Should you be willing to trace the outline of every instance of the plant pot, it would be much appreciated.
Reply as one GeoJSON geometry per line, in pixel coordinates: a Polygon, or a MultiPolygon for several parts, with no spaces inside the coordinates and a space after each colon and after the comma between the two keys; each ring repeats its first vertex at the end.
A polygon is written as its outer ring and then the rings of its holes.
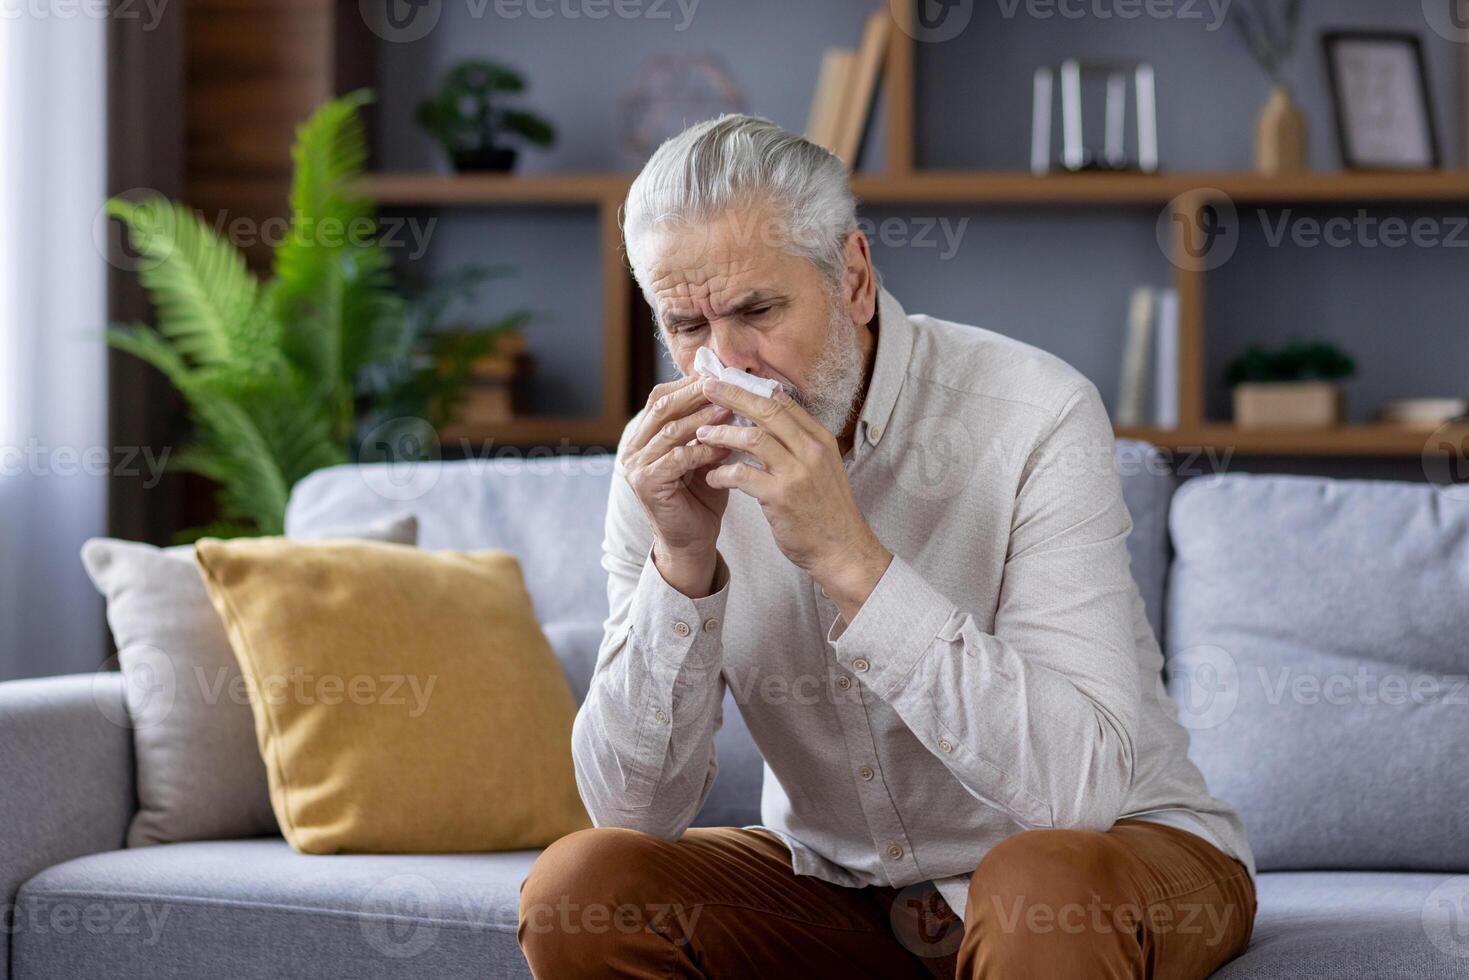
{"type": "Polygon", "coordinates": [[[1243,429],[1282,428],[1329,428],[1340,424],[1344,416],[1344,393],[1338,384],[1322,381],[1297,382],[1254,382],[1238,384],[1233,391],[1235,425],[1243,429]]]}
{"type": "Polygon", "coordinates": [[[1307,126],[1303,115],[1283,86],[1276,85],[1262,110],[1257,123],[1255,152],[1257,172],[1268,176],[1302,173],[1307,169],[1307,126]]]}
{"type": "Polygon", "coordinates": [[[452,163],[456,171],[465,172],[508,172],[514,169],[518,154],[517,149],[491,146],[470,150],[454,151],[451,156],[452,163]]]}

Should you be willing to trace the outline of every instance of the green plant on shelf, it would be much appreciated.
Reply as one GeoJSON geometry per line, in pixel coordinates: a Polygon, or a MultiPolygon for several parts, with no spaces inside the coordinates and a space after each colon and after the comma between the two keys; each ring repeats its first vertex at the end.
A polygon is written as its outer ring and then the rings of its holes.
{"type": "Polygon", "coordinates": [[[1275,349],[1252,346],[1230,363],[1226,372],[1227,384],[1311,381],[1335,381],[1354,376],[1356,369],[1355,361],[1335,345],[1320,341],[1291,343],[1275,349]]]}
{"type": "MultiPolygon", "coordinates": [[[[108,201],[107,213],[124,224],[137,259],[138,275],[156,310],[156,324],[112,325],[107,341],[158,368],[184,397],[192,424],[191,443],[170,458],[170,468],[200,474],[216,483],[216,522],[178,534],[179,539],[283,533],[286,502],[295,483],[315,470],[356,459],[365,427],[389,404],[401,414],[432,419],[432,398],[453,400],[442,385],[431,392],[402,385],[379,391],[375,378],[390,377],[418,346],[433,344],[432,330],[418,330],[418,320],[433,310],[399,292],[387,251],[377,237],[376,203],[358,191],[367,155],[360,110],[373,96],[364,90],[327,103],[296,131],[288,232],[273,251],[273,276],[263,282],[248,270],[244,256],[189,208],[159,196],[108,201]]],[[[515,314],[506,324],[518,326],[525,314],[515,314]]]]}
{"type": "Polygon", "coordinates": [[[551,146],[556,138],[556,130],[550,122],[537,114],[505,105],[505,97],[523,93],[527,87],[524,77],[512,68],[476,58],[458,63],[447,72],[436,93],[418,106],[417,121],[440,143],[457,171],[510,171],[514,166],[518,151],[506,141],[518,139],[543,148],[551,146]]]}
{"type": "Polygon", "coordinates": [[[452,424],[473,378],[475,363],[497,354],[501,339],[507,339],[531,320],[529,311],[516,310],[488,324],[465,323],[462,313],[451,318],[451,314],[473,303],[485,282],[510,274],[509,267],[470,266],[407,290],[409,320],[397,354],[364,373],[363,430],[393,418],[424,418],[436,431],[452,424]]]}

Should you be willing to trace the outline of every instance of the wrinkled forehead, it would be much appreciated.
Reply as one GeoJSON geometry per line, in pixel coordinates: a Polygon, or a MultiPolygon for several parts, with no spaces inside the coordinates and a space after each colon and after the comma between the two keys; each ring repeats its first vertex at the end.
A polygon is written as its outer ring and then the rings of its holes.
{"type": "Polygon", "coordinates": [[[789,289],[804,260],[786,250],[783,226],[754,211],[732,211],[708,220],[675,219],[660,224],[650,237],[648,286],[661,316],[681,312],[721,315],[751,293],[771,293],[789,289]]]}

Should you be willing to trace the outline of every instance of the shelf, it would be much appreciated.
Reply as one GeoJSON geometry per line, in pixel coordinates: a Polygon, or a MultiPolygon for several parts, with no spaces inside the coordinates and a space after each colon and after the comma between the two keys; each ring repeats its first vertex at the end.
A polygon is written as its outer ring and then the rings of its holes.
{"type": "Polygon", "coordinates": [[[492,454],[500,447],[527,448],[545,446],[558,451],[564,447],[600,448],[610,452],[616,449],[626,420],[608,420],[591,418],[522,417],[491,425],[477,426],[446,426],[439,435],[441,449],[446,457],[457,458],[460,454],[478,457],[492,454]]]}
{"type": "MultiPolygon", "coordinates": [[[[858,200],[872,204],[997,204],[1160,205],[1191,191],[1219,192],[1237,203],[1289,203],[1469,201],[1469,171],[1442,171],[1427,173],[1309,173],[1295,176],[1269,177],[1248,173],[1112,174],[1057,174],[1040,177],[1019,173],[943,171],[897,176],[858,174],[851,181],[858,200]]],[[[634,178],[629,174],[579,174],[524,176],[505,174],[379,173],[368,178],[364,187],[383,205],[523,205],[620,203],[634,178]]]]}
{"type": "Polygon", "coordinates": [[[364,189],[382,205],[496,205],[600,204],[605,201],[621,201],[630,185],[632,176],[611,174],[575,174],[532,176],[508,174],[448,174],[405,173],[377,173],[366,178],[364,189]]]}
{"type": "MultiPolygon", "coordinates": [[[[1166,430],[1146,427],[1116,427],[1118,437],[1138,439],[1166,449],[1187,451],[1204,449],[1233,452],[1239,455],[1265,455],[1417,457],[1434,448],[1429,445],[1434,429],[1378,423],[1361,423],[1326,429],[1243,429],[1227,424],[1208,425],[1193,429],[1166,430]]],[[[1449,439],[1460,446],[1469,438],[1469,422],[1461,422],[1449,431],[1449,439]]]]}
{"type": "Polygon", "coordinates": [[[1469,172],[1442,171],[1418,174],[1314,173],[1283,177],[1268,177],[1250,173],[1116,174],[1056,174],[1039,177],[1028,174],[957,172],[925,172],[903,177],[857,176],[853,181],[854,193],[868,203],[1107,204],[1161,205],[1181,195],[1198,191],[1221,193],[1237,203],[1308,203],[1400,201],[1469,201],[1469,172]]]}

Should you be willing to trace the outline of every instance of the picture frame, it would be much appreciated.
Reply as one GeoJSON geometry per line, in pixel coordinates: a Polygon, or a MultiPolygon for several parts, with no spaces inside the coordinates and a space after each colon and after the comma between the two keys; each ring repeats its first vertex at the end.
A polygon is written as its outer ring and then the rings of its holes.
{"type": "Polygon", "coordinates": [[[1322,41],[1335,118],[1337,139],[1343,165],[1350,170],[1421,171],[1440,169],[1442,160],[1431,92],[1421,38],[1414,33],[1336,30],[1323,33],[1322,41]]]}

